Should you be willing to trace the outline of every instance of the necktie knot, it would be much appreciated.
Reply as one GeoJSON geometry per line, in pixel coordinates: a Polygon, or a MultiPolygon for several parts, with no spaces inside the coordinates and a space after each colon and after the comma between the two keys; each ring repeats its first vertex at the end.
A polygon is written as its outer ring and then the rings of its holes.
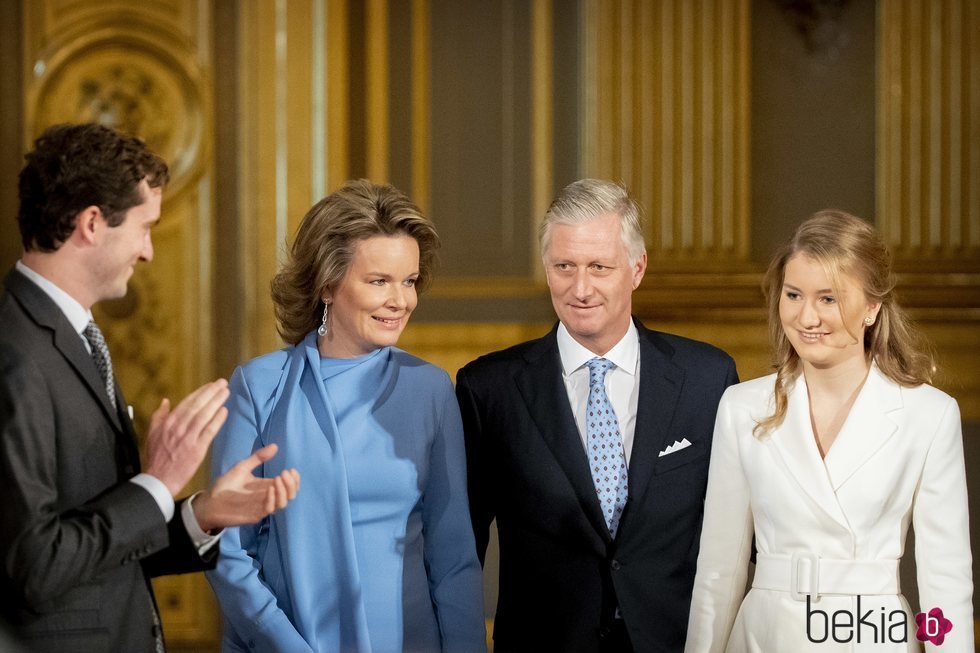
{"type": "Polygon", "coordinates": [[[93,353],[94,351],[103,349],[107,349],[106,341],[100,329],[94,321],[89,321],[84,330],[83,329],[83,334],[92,348],[93,353]]]}
{"type": "Polygon", "coordinates": [[[607,372],[616,365],[607,359],[597,357],[589,360],[586,364],[590,371],[590,386],[594,385],[603,381],[607,372]]]}

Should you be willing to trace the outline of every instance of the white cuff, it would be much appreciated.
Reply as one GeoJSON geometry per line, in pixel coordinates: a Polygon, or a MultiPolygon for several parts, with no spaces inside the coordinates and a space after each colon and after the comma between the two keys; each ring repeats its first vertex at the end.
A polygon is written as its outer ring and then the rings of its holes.
{"type": "Polygon", "coordinates": [[[164,483],[155,477],[145,473],[140,473],[128,480],[144,488],[152,496],[160,509],[167,523],[173,518],[175,511],[175,504],[173,498],[164,483]]]}
{"type": "Polygon", "coordinates": [[[202,530],[193,511],[192,503],[194,498],[201,492],[198,492],[188,498],[182,506],[181,515],[186,530],[197,550],[199,555],[203,557],[205,553],[215,545],[224,531],[223,529],[213,536],[202,530]]]}

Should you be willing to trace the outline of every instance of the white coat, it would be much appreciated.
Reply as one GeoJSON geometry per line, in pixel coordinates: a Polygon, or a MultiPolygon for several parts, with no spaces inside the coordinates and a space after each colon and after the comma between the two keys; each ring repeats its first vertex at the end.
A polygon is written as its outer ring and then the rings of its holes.
{"type": "Polygon", "coordinates": [[[825,460],[821,458],[812,433],[807,386],[801,375],[789,390],[787,414],[782,424],[760,440],[752,434],[757,421],[772,413],[775,374],[730,387],[721,400],[716,421],[702,535],[685,652],[920,651],[916,621],[898,587],[898,561],[903,554],[910,519],[915,531],[917,576],[921,609],[940,608],[953,625],[938,650],[944,653],[973,653],[972,577],[965,470],[959,410],[955,400],[931,386],[900,387],[873,367],[825,460]],[[744,595],[753,533],[760,559],[751,591],[744,595]],[[805,600],[811,582],[816,582],[819,596],[805,600]],[[897,642],[906,626],[908,642],[897,642]]]}

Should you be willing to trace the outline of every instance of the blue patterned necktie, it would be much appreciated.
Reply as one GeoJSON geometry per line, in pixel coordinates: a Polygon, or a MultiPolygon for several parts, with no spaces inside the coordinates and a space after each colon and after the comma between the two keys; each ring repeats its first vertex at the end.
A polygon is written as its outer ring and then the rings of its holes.
{"type": "Polygon", "coordinates": [[[586,422],[587,440],[587,449],[593,481],[610,535],[615,537],[628,494],[627,469],[624,449],[618,421],[607,395],[604,384],[605,375],[615,365],[604,358],[593,358],[586,363],[590,373],[590,380],[586,422]]]}
{"type": "Polygon", "coordinates": [[[102,333],[94,321],[90,321],[86,326],[83,333],[91,348],[91,356],[104,383],[106,392],[113,409],[117,409],[116,396],[115,396],[112,364],[107,345],[102,333]]]}

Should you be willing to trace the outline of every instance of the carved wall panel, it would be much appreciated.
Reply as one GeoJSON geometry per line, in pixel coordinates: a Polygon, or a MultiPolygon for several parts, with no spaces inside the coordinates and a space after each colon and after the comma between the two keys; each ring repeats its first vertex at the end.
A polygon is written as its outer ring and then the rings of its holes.
{"type": "Polygon", "coordinates": [[[896,256],[896,267],[902,272],[899,290],[902,302],[911,307],[937,348],[941,377],[938,384],[956,397],[966,418],[980,417],[980,368],[976,353],[980,347],[980,9],[970,0],[938,0],[926,3],[909,0],[879,2],[877,71],[878,91],[877,223],[896,256]]]}
{"type": "Polygon", "coordinates": [[[366,176],[376,181],[388,181],[405,190],[433,219],[443,239],[445,255],[422,311],[452,313],[461,294],[477,304],[488,296],[509,299],[515,307],[504,311],[515,320],[524,315],[528,286],[540,288],[534,227],[554,193],[555,153],[573,152],[557,165],[562,186],[576,176],[575,129],[568,110],[553,111],[553,25],[567,25],[562,34],[574,33],[574,25],[555,16],[550,2],[461,3],[437,0],[351,2],[319,0],[241,4],[239,19],[240,210],[239,215],[241,289],[249,333],[243,344],[243,357],[278,346],[267,286],[302,216],[311,205],[347,179],[366,176]],[[564,136],[557,147],[555,132],[564,136]]]}
{"type": "Polygon", "coordinates": [[[623,181],[631,188],[645,210],[648,249],[652,267],[674,271],[743,268],[749,252],[748,161],[749,124],[748,107],[748,0],[717,2],[710,0],[647,2],[640,0],[590,0],[586,1],[583,84],[585,112],[583,130],[585,140],[584,167],[586,175],[623,181]]]}
{"type": "MultiPolygon", "coordinates": [[[[138,433],[146,434],[149,417],[164,396],[177,400],[211,376],[211,206],[213,167],[211,162],[210,3],[191,0],[172,0],[137,5],[131,2],[47,0],[23,4],[24,150],[43,129],[55,123],[95,121],[139,136],[168,161],[172,179],[165,191],[161,220],[153,232],[155,260],[137,267],[125,298],[97,305],[94,313],[106,335],[124,393],[134,409],[138,433]]],[[[218,631],[217,612],[209,589],[200,575],[166,579],[157,582],[163,618],[170,642],[216,642],[218,631]]]]}
{"type": "Polygon", "coordinates": [[[971,0],[941,0],[925,3],[909,0],[896,0],[879,4],[880,32],[878,59],[878,222],[904,269],[933,271],[980,271],[980,10],[971,0]]]}

